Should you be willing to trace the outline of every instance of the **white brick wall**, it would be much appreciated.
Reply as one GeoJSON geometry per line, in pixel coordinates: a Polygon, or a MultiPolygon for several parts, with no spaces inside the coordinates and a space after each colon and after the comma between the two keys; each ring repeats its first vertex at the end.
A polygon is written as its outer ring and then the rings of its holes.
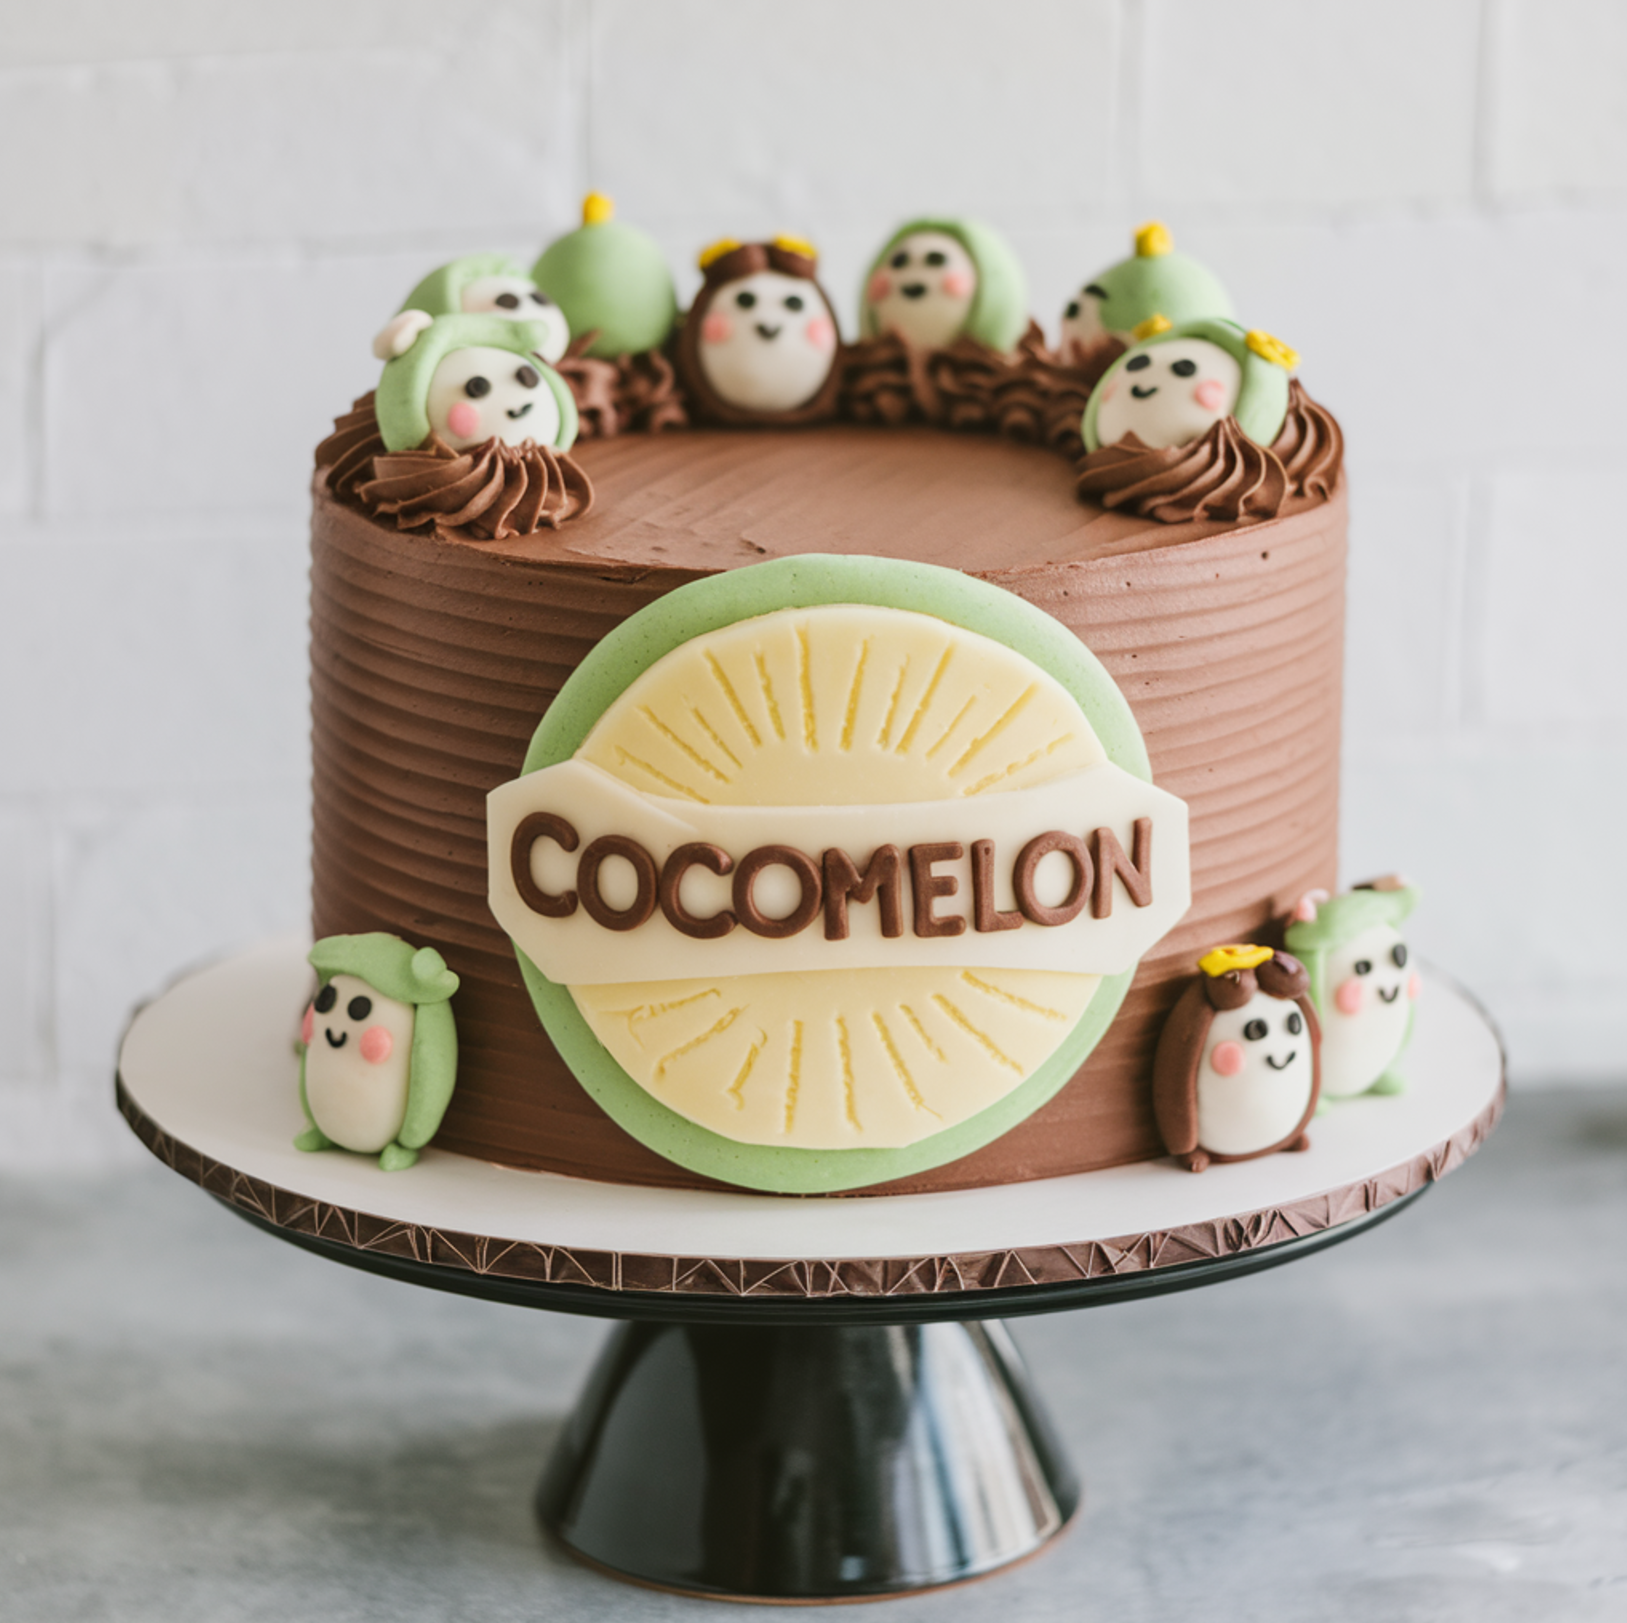
{"type": "Polygon", "coordinates": [[[1613,484],[1627,432],[1627,343],[1614,325],[1627,254],[1627,13],[1612,0],[1008,0],[839,0],[793,9],[736,0],[348,0],[224,6],[213,0],[57,0],[8,14],[0,47],[0,430],[0,683],[0,1162],[116,1156],[128,1142],[106,1105],[112,1048],[129,1005],[191,960],[302,919],[305,903],[304,492],[312,443],[374,372],[365,347],[379,315],[438,258],[486,246],[528,252],[573,220],[580,193],[597,185],[664,242],[688,286],[694,249],[714,236],[786,229],[814,235],[846,311],[870,250],[899,215],[929,208],[982,213],[1007,228],[1025,259],[1042,321],[1151,214],[1216,266],[1254,321],[1302,348],[1308,383],[1346,423],[1354,475],[1345,839],[1348,878],[1400,865],[1428,888],[1419,942],[1478,989],[1505,1023],[1518,1080],[1618,1075],[1614,963],[1627,892],[1618,831],[1627,783],[1627,542],[1613,484]]]}

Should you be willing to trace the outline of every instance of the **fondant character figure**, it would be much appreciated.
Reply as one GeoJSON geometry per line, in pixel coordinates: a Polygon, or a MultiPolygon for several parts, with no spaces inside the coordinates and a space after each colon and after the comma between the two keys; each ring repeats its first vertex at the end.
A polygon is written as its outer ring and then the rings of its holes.
{"type": "Polygon", "coordinates": [[[917,349],[943,348],[964,336],[1002,353],[1013,350],[1027,323],[1027,285],[1021,265],[1004,236],[982,222],[960,219],[918,219],[901,226],[889,239],[871,265],[861,297],[861,336],[870,339],[892,333],[917,349]]]}
{"type": "Polygon", "coordinates": [[[1135,232],[1133,255],[1103,271],[1084,285],[1066,307],[1061,324],[1061,346],[1065,358],[1083,363],[1108,344],[1130,345],[1136,329],[1155,317],[1175,326],[1206,318],[1234,318],[1234,311],[1225,289],[1207,268],[1195,260],[1174,250],[1171,234],[1162,223],[1152,221],[1135,232]]]}
{"type": "Polygon", "coordinates": [[[1243,433],[1263,448],[1273,444],[1282,429],[1289,405],[1289,378],[1299,356],[1265,332],[1246,330],[1234,323],[1214,318],[1173,326],[1155,318],[1140,331],[1136,344],[1113,363],[1091,393],[1081,425],[1087,452],[1133,437],[1145,448],[1162,449],[1189,444],[1228,417],[1234,417],[1243,433]]]}
{"type": "Polygon", "coordinates": [[[381,1169],[392,1172],[411,1166],[438,1129],[455,1087],[458,1043],[450,1001],[460,982],[434,948],[417,948],[386,932],[329,937],[316,943],[308,957],[321,979],[318,991],[306,1010],[301,1028],[300,1100],[310,1125],[293,1142],[302,1151],[337,1148],[377,1155],[381,1169]]]}
{"type": "Polygon", "coordinates": [[[1303,959],[1310,977],[1310,994],[1321,1016],[1324,1098],[1341,1100],[1366,1093],[1396,1094],[1406,1086],[1395,1066],[1410,1037],[1420,982],[1400,927],[1416,908],[1417,890],[1392,875],[1330,899],[1323,893],[1311,892],[1295,907],[1284,937],[1290,949],[1303,959]]]}
{"type": "Polygon", "coordinates": [[[545,337],[534,347],[544,360],[552,363],[565,354],[572,331],[560,306],[508,257],[497,253],[465,256],[431,272],[410,292],[400,311],[374,340],[374,356],[385,362],[409,349],[417,336],[436,317],[458,314],[483,314],[534,324],[544,329],[545,337]]]}
{"type": "Polygon", "coordinates": [[[563,452],[574,442],[579,419],[569,387],[542,359],[538,347],[548,336],[543,325],[484,315],[452,315],[437,318],[416,334],[409,348],[386,363],[374,400],[381,435],[391,452],[421,447],[432,433],[454,449],[465,449],[495,439],[512,447],[531,441],[563,452]]]}
{"type": "Polygon", "coordinates": [[[1169,1153],[1189,1171],[1202,1171],[1210,1164],[1309,1148],[1306,1128],[1317,1107],[1320,1086],[1319,1031],[1305,967],[1289,954],[1256,944],[1217,947],[1199,960],[1199,975],[1183,993],[1162,1029],[1154,1063],[1154,1104],[1159,1131],[1169,1153]]]}
{"type": "Polygon", "coordinates": [[[768,242],[742,244],[728,238],[712,245],[699,256],[704,281],[680,333],[678,359],[684,382],[701,416],[724,423],[807,422],[832,415],[837,384],[838,331],[834,310],[816,278],[817,256],[811,244],[783,235],[768,242]]]}
{"type": "Polygon", "coordinates": [[[647,234],[616,220],[613,201],[601,193],[590,193],[583,202],[581,226],[555,240],[536,260],[531,273],[537,287],[556,302],[576,335],[593,335],[584,353],[606,360],[663,347],[677,320],[677,296],[668,263],[659,246],[647,234]]]}

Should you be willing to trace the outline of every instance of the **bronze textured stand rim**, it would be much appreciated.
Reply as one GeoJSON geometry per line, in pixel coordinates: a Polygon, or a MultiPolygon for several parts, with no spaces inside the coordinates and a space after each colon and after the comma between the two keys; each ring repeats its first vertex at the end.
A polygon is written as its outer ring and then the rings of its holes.
{"type": "Polygon", "coordinates": [[[1252,1271],[1330,1243],[1395,1212],[1472,1155],[1496,1127],[1506,1101],[1506,1074],[1489,1104],[1444,1141],[1381,1173],[1317,1195],[1228,1217],[1105,1240],[915,1257],[790,1260],[702,1257],[588,1250],[477,1235],[369,1214],[292,1192],[214,1160],[168,1132],[143,1111],[119,1077],[117,1105],[139,1140],[163,1163],[257,1224],[335,1260],[454,1291],[619,1317],[640,1296],[663,1317],[690,1318],[710,1301],[866,1305],[892,1315],[934,1306],[964,1313],[984,1303],[999,1316],[1079,1305],[1090,1290],[1117,1298],[1204,1283],[1219,1273],[1252,1271]]]}

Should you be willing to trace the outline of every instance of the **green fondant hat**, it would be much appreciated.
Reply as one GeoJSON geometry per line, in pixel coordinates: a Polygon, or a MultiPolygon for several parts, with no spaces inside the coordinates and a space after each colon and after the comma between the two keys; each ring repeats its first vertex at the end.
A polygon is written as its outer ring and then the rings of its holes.
{"type": "Polygon", "coordinates": [[[1238,398],[1232,412],[1243,432],[1257,445],[1268,448],[1279,436],[1288,410],[1290,373],[1298,363],[1298,354],[1264,331],[1243,329],[1238,323],[1223,319],[1204,319],[1160,327],[1119,356],[1094,387],[1083,415],[1081,429],[1086,450],[1092,452],[1101,448],[1095,426],[1105,386],[1120,373],[1134,356],[1159,345],[1181,339],[1205,339],[1231,354],[1242,368],[1238,398]]]}
{"type": "Polygon", "coordinates": [[[1305,899],[1284,932],[1285,945],[1305,963],[1311,979],[1311,996],[1319,1009],[1325,1005],[1328,954],[1366,930],[1382,924],[1398,929],[1414,910],[1420,897],[1417,887],[1397,881],[1382,881],[1318,901],[1319,892],[1305,899]]]}
{"type": "Polygon", "coordinates": [[[615,221],[613,201],[599,193],[590,193],[583,203],[583,225],[555,240],[538,258],[530,273],[537,286],[560,306],[574,334],[597,333],[586,354],[608,358],[656,349],[665,343],[677,318],[677,299],[671,274],[661,249],[646,233],[615,221]]]}
{"type": "Polygon", "coordinates": [[[448,968],[440,953],[431,947],[417,948],[393,935],[382,932],[327,937],[315,943],[307,958],[325,983],[340,973],[355,975],[386,996],[404,1004],[420,1006],[447,1002],[459,988],[459,977],[448,968]]]}
{"type": "Polygon", "coordinates": [[[965,249],[977,269],[977,287],[962,332],[995,350],[1013,350],[1028,321],[1028,291],[1024,269],[1004,236],[987,224],[969,219],[919,218],[905,223],[894,232],[874,258],[866,274],[860,302],[862,337],[876,337],[877,330],[867,291],[872,278],[881,269],[904,237],[917,232],[936,231],[953,237],[965,249]]]}
{"type": "Polygon", "coordinates": [[[497,252],[465,256],[440,267],[423,278],[408,295],[401,308],[421,310],[433,316],[464,314],[461,301],[463,290],[472,282],[486,277],[501,276],[527,280],[525,270],[509,256],[497,252]]]}
{"type": "Polygon", "coordinates": [[[560,376],[540,359],[539,350],[549,336],[544,324],[487,315],[457,314],[437,317],[404,353],[386,362],[376,393],[375,408],[381,434],[389,451],[415,449],[427,439],[431,430],[426,407],[427,394],[435,369],[447,354],[463,348],[484,347],[503,349],[525,358],[535,366],[559,405],[560,427],[554,449],[569,450],[578,432],[578,415],[571,391],[560,376]]]}
{"type": "Polygon", "coordinates": [[[1151,222],[1136,231],[1134,254],[1093,278],[1087,287],[1100,292],[1099,315],[1104,328],[1114,334],[1128,334],[1156,315],[1176,325],[1206,318],[1234,319],[1235,312],[1225,288],[1203,264],[1174,250],[1170,233],[1160,222],[1151,222]]]}

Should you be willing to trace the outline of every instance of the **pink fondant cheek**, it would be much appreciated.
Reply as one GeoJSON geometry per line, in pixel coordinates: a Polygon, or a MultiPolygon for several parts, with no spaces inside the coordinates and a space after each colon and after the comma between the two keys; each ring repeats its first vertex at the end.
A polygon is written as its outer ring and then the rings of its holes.
{"type": "Polygon", "coordinates": [[[360,1038],[359,1049],[362,1056],[368,1063],[379,1064],[388,1059],[393,1051],[394,1042],[390,1032],[382,1026],[374,1026],[366,1029],[360,1038]]]}
{"type": "Polygon", "coordinates": [[[1214,1048],[1210,1055],[1210,1063],[1213,1070],[1219,1075],[1228,1077],[1237,1075],[1244,1069],[1245,1055],[1242,1045],[1234,1041],[1223,1041],[1214,1048]]]}
{"type": "Polygon", "coordinates": [[[1421,977],[1415,972],[1408,978],[1407,991],[1409,999],[1417,1000],[1421,990],[1421,977]]]}
{"type": "Polygon", "coordinates": [[[973,281],[969,273],[959,270],[951,270],[944,275],[941,285],[944,293],[950,297],[959,298],[969,295],[973,289],[973,281]]]}
{"type": "Polygon", "coordinates": [[[872,303],[879,302],[889,296],[892,291],[892,284],[890,278],[879,272],[871,278],[867,292],[867,300],[872,303]]]}
{"type": "Polygon", "coordinates": [[[1334,1002],[1340,1012],[1347,1015],[1355,1015],[1361,1011],[1364,1001],[1364,988],[1360,979],[1352,977],[1340,984],[1335,993],[1334,1002]]]}
{"type": "Polygon", "coordinates": [[[827,317],[817,316],[808,321],[805,332],[808,343],[817,351],[828,351],[834,347],[835,339],[834,325],[827,317]]]}
{"type": "Polygon", "coordinates": [[[718,344],[727,342],[733,336],[733,325],[728,316],[718,311],[707,315],[702,323],[701,336],[705,343],[718,344]]]}
{"type": "Polygon", "coordinates": [[[1116,379],[1106,384],[1102,391],[1102,400],[1105,403],[1113,399],[1117,391],[1118,385],[1118,381],[1116,379]]]}
{"type": "Polygon", "coordinates": [[[309,1048],[314,1032],[314,1008],[308,1005],[305,1011],[301,1026],[301,1042],[309,1048]]]}
{"type": "Polygon", "coordinates": [[[447,424],[451,433],[460,438],[472,437],[481,427],[481,419],[479,409],[469,401],[458,401],[450,408],[447,415],[447,424]]]}
{"type": "Polygon", "coordinates": [[[1201,408],[1209,412],[1218,412],[1224,406],[1226,393],[1224,384],[1213,378],[1201,382],[1194,388],[1193,397],[1201,408]]]}

